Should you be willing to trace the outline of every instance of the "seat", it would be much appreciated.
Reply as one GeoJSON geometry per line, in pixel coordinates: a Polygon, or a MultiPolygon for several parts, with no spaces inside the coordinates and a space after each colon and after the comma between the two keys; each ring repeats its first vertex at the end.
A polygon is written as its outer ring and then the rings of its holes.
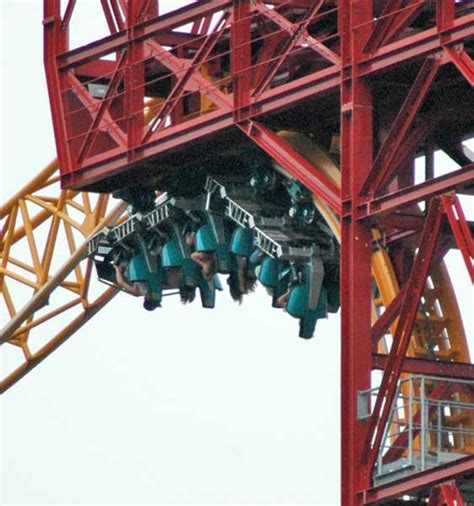
{"type": "Polygon", "coordinates": [[[311,310],[308,306],[308,288],[303,284],[292,289],[288,300],[287,311],[292,316],[300,319],[300,328],[299,337],[307,339],[313,337],[317,321],[319,319],[327,317],[327,292],[324,286],[321,288],[319,296],[318,304],[315,309],[311,310]]]}
{"type": "Polygon", "coordinates": [[[200,293],[202,306],[206,308],[215,308],[215,289],[222,290],[222,286],[217,276],[215,276],[211,284],[205,279],[199,266],[190,258],[186,256],[187,251],[181,239],[176,235],[164,245],[161,254],[163,268],[181,267],[183,272],[182,282],[183,286],[197,287],[200,293]]]}
{"type": "Polygon", "coordinates": [[[261,263],[260,272],[259,270],[258,277],[259,281],[266,287],[270,288],[274,288],[278,285],[279,269],[279,263],[277,259],[266,257],[261,263]]]}
{"type": "Polygon", "coordinates": [[[191,259],[186,257],[186,250],[182,241],[176,233],[175,236],[164,244],[161,253],[162,268],[177,267],[183,268],[183,284],[187,286],[196,286],[195,271],[196,264],[191,259]]]}
{"type": "Polygon", "coordinates": [[[327,283],[325,281],[324,286],[327,291],[328,308],[328,312],[333,313],[337,313],[340,307],[340,287],[338,283],[331,282],[327,283]]]}
{"type": "Polygon", "coordinates": [[[218,277],[216,275],[210,284],[207,280],[206,280],[198,266],[194,266],[196,267],[196,283],[200,294],[201,302],[203,308],[211,308],[211,309],[215,307],[216,293],[216,289],[222,290],[222,286],[218,277]]]}
{"type": "Polygon", "coordinates": [[[254,242],[254,234],[253,230],[248,228],[236,227],[232,235],[230,252],[237,256],[250,257],[255,249],[254,242]]]}
{"type": "Polygon", "coordinates": [[[313,337],[316,326],[317,320],[323,318],[327,318],[327,292],[324,286],[321,289],[320,296],[317,308],[315,310],[311,310],[305,315],[300,319],[300,324],[299,337],[306,339],[313,337]]]}
{"type": "Polygon", "coordinates": [[[216,252],[218,245],[217,240],[213,230],[210,224],[205,224],[198,229],[196,233],[195,243],[195,247],[196,251],[209,251],[216,252]]]}
{"type": "Polygon", "coordinates": [[[196,232],[195,245],[196,251],[214,252],[216,257],[217,267],[218,272],[224,274],[228,274],[230,270],[229,242],[225,232],[223,221],[221,218],[212,216],[210,213],[206,213],[206,219],[207,223],[201,226],[196,232]]]}
{"type": "Polygon", "coordinates": [[[299,267],[302,274],[302,282],[293,287],[288,298],[287,310],[290,315],[296,318],[300,319],[300,337],[308,339],[313,336],[317,320],[321,318],[326,318],[328,310],[328,296],[326,288],[322,284],[322,279],[324,275],[324,270],[321,271],[322,263],[319,258],[313,258],[311,261],[299,267]]]}
{"type": "Polygon", "coordinates": [[[182,267],[183,262],[184,258],[184,252],[178,239],[174,238],[164,244],[161,253],[162,266],[166,268],[167,267],[182,267]]]}
{"type": "Polygon", "coordinates": [[[165,278],[163,270],[159,268],[156,273],[151,272],[148,267],[145,257],[142,253],[138,253],[131,258],[127,267],[127,277],[129,282],[147,282],[154,299],[161,302],[162,294],[162,285],[165,278]]]}

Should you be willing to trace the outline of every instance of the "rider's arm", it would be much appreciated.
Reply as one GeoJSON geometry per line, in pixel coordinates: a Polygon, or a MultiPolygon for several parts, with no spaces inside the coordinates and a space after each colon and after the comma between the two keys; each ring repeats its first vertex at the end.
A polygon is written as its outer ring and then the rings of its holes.
{"type": "Polygon", "coordinates": [[[124,276],[123,273],[124,266],[114,265],[115,270],[116,274],[117,284],[126,291],[135,296],[139,296],[142,295],[140,288],[136,283],[132,284],[127,281],[124,276]]]}

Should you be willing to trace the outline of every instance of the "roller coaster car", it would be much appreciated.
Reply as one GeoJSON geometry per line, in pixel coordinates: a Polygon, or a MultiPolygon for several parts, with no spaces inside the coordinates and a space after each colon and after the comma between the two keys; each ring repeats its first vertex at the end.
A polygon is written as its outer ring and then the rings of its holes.
{"type": "Polygon", "coordinates": [[[91,239],[89,251],[96,262],[96,255],[104,257],[104,261],[97,264],[99,277],[106,282],[116,282],[111,263],[131,262],[130,282],[153,280],[155,292],[163,290],[179,288],[182,296],[189,290],[199,289],[203,307],[211,308],[215,307],[215,289],[223,289],[217,276],[211,280],[205,275],[208,261],[215,261],[216,272],[229,275],[228,282],[233,299],[240,301],[242,296],[253,290],[258,265],[258,279],[273,296],[272,305],[276,308],[286,307],[289,313],[300,320],[300,337],[310,338],[313,334],[316,321],[339,308],[338,248],[332,233],[315,207],[311,195],[304,186],[274,171],[270,176],[267,166],[255,164],[243,174],[222,175],[222,182],[208,176],[202,189],[192,185],[194,194],[177,196],[163,195],[156,199],[154,209],[145,213],[137,212],[127,220],[99,237],[91,239]],[[139,266],[142,274],[133,273],[139,266]],[[208,255],[193,255],[193,251],[208,255]],[[253,173],[253,184],[248,183],[253,173]]]}

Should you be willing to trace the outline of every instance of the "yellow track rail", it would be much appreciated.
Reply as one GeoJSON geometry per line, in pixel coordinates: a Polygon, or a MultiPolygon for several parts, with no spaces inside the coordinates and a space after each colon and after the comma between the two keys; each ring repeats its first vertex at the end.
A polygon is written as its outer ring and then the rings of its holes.
{"type": "Polygon", "coordinates": [[[121,202],[111,211],[108,195],[97,196],[86,193],[60,189],[57,161],[53,161],[1,208],[2,230],[0,256],[0,286],[2,305],[3,322],[10,318],[1,331],[2,353],[2,370],[5,375],[0,383],[0,391],[5,391],[45,358],[101,309],[119,291],[112,287],[104,290],[102,285],[91,290],[92,265],[90,260],[85,260],[87,253],[86,238],[116,220],[124,213],[125,205],[121,202]]]}

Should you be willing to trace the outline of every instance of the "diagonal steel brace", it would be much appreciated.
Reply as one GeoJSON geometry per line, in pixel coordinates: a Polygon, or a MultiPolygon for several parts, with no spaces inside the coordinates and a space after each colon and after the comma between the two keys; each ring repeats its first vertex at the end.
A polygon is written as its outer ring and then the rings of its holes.
{"type": "Polygon", "coordinates": [[[444,215],[440,197],[435,197],[432,201],[420,240],[419,249],[414,262],[411,273],[406,285],[407,287],[400,312],[400,315],[382,380],[370,420],[361,461],[368,463],[371,470],[375,464],[385,427],[387,423],[394,400],[403,363],[409,344],[420,301],[433,260],[436,244],[440,233],[442,220],[444,215]]]}

